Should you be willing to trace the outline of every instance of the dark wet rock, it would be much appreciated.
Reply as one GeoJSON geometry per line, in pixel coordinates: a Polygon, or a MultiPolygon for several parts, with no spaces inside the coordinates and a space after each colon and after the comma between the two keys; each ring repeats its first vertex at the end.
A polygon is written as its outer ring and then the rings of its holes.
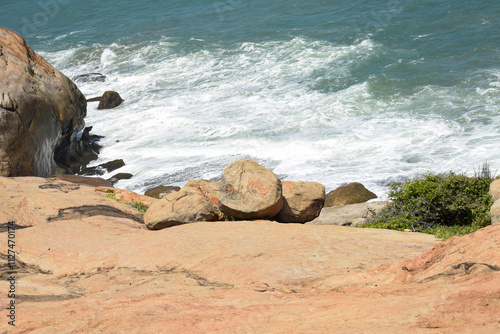
{"type": "Polygon", "coordinates": [[[133,177],[133,174],[127,173],[119,173],[112,176],[112,177],[107,180],[114,185],[117,182],[121,180],[130,179],[133,177]]]}
{"type": "Polygon", "coordinates": [[[98,109],[110,109],[114,108],[118,106],[124,101],[117,92],[111,91],[106,91],[102,96],[100,99],[99,106],[98,104],[98,109]]]}
{"type": "Polygon", "coordinates": [[[83,83],[88,82],[103,82],[106,80],[106,76],[100,73],[86,73],[88,74],[83,74],[75,76],[71,79],[75,82],[79,82],[83,83]]]}
{"type": "Polygon", "coordinates": [[[102,175],[106,173],[107,172],[111,172],[124,166],[126,165],[122,159],[115,159],[117,160],[110,161],[106,163],[101,164],[97,166],[84,168],[81,172],[82,175],[102,175]]]}
{"type": "Polygon", "coordinates": [[[87,99],[87,102],[100,102],[101,97],[93,97],[95,98],[91,98],[87,99]]]}
{"type": "Polygon", "coordinates": [[[117,159],[100,165],[101,166],[107,170],[109,172],[113,171],[122,167],[126,165],[122,159],[117,159]]]}
{"type": "Polygon", "coordinates": [[[160,199],[173,192],[179,191],[181,188],[177,186],[165,186],[161,185],[156,187],[150,188],[145,191],[144,195],[154,198],[160,199]]]}
{"type": "Polygon", "coordinates": [[[355,182],[349,184],[345,186],[342,186],[334,190],[329,192],[326,196],[324,207],[330,207],[340,205],[353,204],[366,202],[371,199],[378,198],[375,194],[367,189],[360,183],[355,182]]]}
{"type": "Polygon", "coordinates": [[[71,155],[63,151],[58,153],[67,157],[58,159],[58,166],[63,169],[69,174],[75,174],[79,173],[92,161],[96,160],[102,146],[97,143],[104,137],[102,136],[91,134],[92,127],[87,127],[80,133],[81,137],[76,146],[75,144],[71,155]]]}

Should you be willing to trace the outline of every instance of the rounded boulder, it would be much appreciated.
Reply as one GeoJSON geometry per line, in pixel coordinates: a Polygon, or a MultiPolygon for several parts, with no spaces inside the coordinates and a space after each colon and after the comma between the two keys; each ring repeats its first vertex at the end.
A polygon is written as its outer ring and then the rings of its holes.
{"type": "Polygon", "coordinates": [[[285,223],[305,223],[313,220],[318,217],[324,205],[325,199],[325,188],[322,184],[315,182],[304,182],[300,181],[296,182],[290,181],[282,181],[283,206],[276,217],[275,217],[277,221],[285,223]]]}
{"type": "Polygon", "coordinates": [[[328,207],[350,204],[362,203],[366,202],[371,199],[378,198],[375,194],[367,189],[360,183],[354,182],[331,191],[326,195],[325,205],[323,206],[328,207]]]}
{"type": "Polygon", "coordinates": [[[282,197],[282,185],[280,180],[274,173],[250,159],[241,159],[231,163],[223,172],[220,183],[220,208],[223,213],[233,218],[246,220],[257,219],[272,219],[281,209],[283,204],[282,197]]]}
{"type": "Polygon", "coordinates": [[[182,189],[176,192],[172,193],[159,200],[149,207],[144,216],[145,223],[148,229],[153,230],[158,230],[174,226],[203,221],[215,221],[219,220],[218,209],[208,198],[199,193],[182,189]]]}
{"type": "Polygon", "coordinates": [[[106,91],[101,97],[99,100],[99,104],[97,109],[110,109],[114,108],[118,106],[124,101],[118,93],[113,91],[106,91]]]}

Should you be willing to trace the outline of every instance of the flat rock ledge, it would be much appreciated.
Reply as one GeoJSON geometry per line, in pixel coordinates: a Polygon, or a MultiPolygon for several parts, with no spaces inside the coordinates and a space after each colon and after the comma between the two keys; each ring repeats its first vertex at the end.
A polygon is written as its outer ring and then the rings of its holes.
{"type": "MultiPolygon", "coordinates": [[[[121,333],[411,333],[497,333],[500,329],[500,258],[499,254],[500,224],[489,226],[469,235],[440,242],[430,235],[377,229],[365,229],[328,225],[284,224],[268,221],[229,221],[193,223],[156,231],[147,230],[127,201],[141,199],[124,191],[115,191],[115,199],[104,196],[110,189],[52,179],[30,178],[0,178],[0,219],[4,222],[15,222],[16,280],[16,328],[1,322],[1,330],[16,333],[86,333],[90,332],[121,333]]],[[[0,258],[8,257],[8,231],[0,233],[0,258]]],[[[4,266],[0,271],[0,290],[9,291],[9,270],[4,266]]],[[[1,308],[0,318],[7,319],[9,310],[1,308]]],[[[193,189],[206,188],[198,183],[193,189]]]]}

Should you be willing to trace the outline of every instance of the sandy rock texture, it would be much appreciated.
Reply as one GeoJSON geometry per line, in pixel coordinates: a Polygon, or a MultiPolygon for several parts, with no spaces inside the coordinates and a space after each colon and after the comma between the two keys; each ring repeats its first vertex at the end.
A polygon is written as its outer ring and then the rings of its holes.
{"type": "Polygon", "coordinates": [[[319,216],[325,201],[325,187],[321,184],[316,182],[290,181],[282,181],[283,206],[275,218],[278,221],[286,223],[304,223],[312,220],[319,216]]]}
{"type": "Polygon", "coordinates": [[[282,194],[282,186],[281,182],[274,173],[250,159],[242,159],[231,162],[222,173],[220,185],[220,199],[219,204],[222,211],[229,216],[238,219],[271,219],[279,212],[283,205],[282,194]]]}
{"type": "MultiPolygon", "coordinates": [[[[284,224],[267,221],[198,222],[156,231],[148,230],[132,216],[83,215],[48,221],[52,214],[44,207],[39,223],[15,230],[16,272],[16,328],[7,324],[8,309],[0,309],[0,332],[24,333],[308,333],[497,333],[500,329],[500,225],[492,225],[473,234],[440,242],[431,235],[375,229],[361,229],[330,225],[284,224]]],[[[109,207],[112,200],[124,210],[127,204],[102,196],[90,186],[70,190],[70,183],[31,178],[4,179],[0,187],[2,201],[8,198],[15,182],[29,190],[52,191],[44,197],[55,197],[66,206],[75,206],[101,197],[109,207]],[[57,184],[46,189],[38,187],[47,184],[57,184]]],[[[4,265],[1,270],[0,291],[9,290],[9,269],[4,265]]],[[[5,262],[8,246],[7,231],[0,234],[0,256],[5,262]]],[[[23,219],[10,211],[2,212],[1,219],[23,219]]],[[[3,306],[10,301],[2,293],[0,300],[3,306]]],[[[40,202],[27,202],[35,209],[40,202]]],[[[43,205],[57,207],[54,201],[43,205]]]]}

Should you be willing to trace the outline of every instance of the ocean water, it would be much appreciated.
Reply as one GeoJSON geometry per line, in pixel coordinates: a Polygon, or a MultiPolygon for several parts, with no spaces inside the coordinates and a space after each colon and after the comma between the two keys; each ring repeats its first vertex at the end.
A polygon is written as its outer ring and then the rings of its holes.
{"type": "Polygon", "coordinates": [[[427,174],[453,171],[471,173],[487,160],[494,172],[500,165],[500,2],[495,0],[466,1],[406,0],[353,0],[348,2],[336,0],[286,1],[199,0],[139,1],[16,0],[1,4],[0,25],[22,34],[33,48],[70,78],[80,74],[98,72],[107,76],[106,82],[78,83],[78,87],[88,98],[101,95],[105,90],[115,90],[125,99],[125,103],[113,110],[97,110],[97,104],[89,103],[86,124],[94,127],[92,133],[104,135],[102,153],[94,165],[114,159],[123,158],[127,166],[103,177],[110,177],[117,172],[133,173],[133,179],[120,181],[116,186],[140,192],[153,185],[182,185],[191,178],[218,179],[224,168],[235,159],[249,157],[271,169],[283,179],[322,182],[328,191],[349,182],[360,182],[382,198],[386,198],[390,182],[427,174]]]}

